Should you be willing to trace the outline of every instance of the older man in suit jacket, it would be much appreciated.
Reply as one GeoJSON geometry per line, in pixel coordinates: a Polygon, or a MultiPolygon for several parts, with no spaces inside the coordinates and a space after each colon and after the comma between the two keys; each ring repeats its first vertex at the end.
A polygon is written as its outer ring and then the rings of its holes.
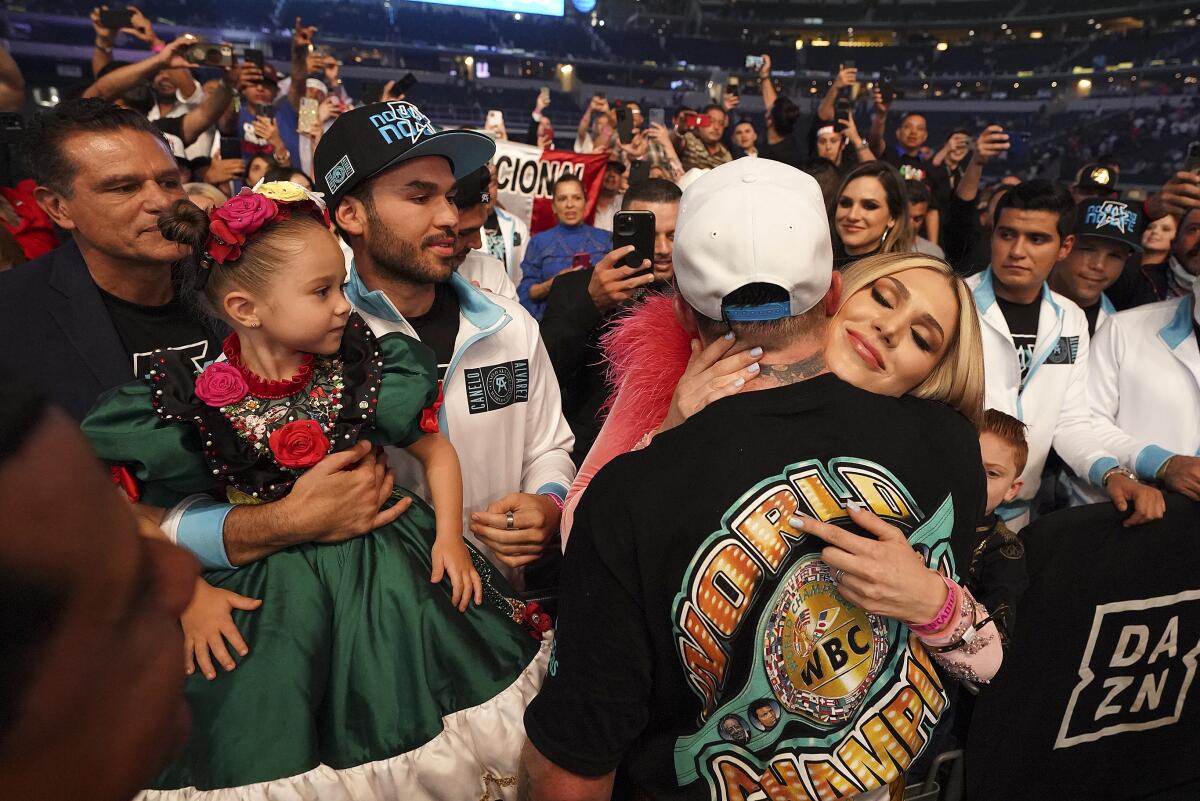
{"type": "MultiPolygon", "coordinates": [[[[82,419],[103,392],[146,374],[149,355],[156,349],[184,350],[198,367],[221,356],[221,332],[181,302],[172,279],[172,264],[184,255],[184,249],[160,236],[157,219],[185,195],[175,161],[162,137],[143,116],[98,99],[69,101],[37,117],[30,128],[26,149],[37,186],[34,197],[56,224],[71,233],[71,241],[45,256],[0,275],[0,331],[11,361],[75,418],[82,419]]],[[[348,470],[314,470],[297,482],[290,495],[274,503],[233,509],[198,495],[185,501],[193,523],[181,514],[167,514],[162,525],[168,536],[196,553],[220,555],[210,566],[229,567],[251,562],[273,551],[272,543],[315,540],[338,541],[380,526],[379,497],[386,497],[392,480],[365,448],[360,461],[348,470]],[[288,514],[270,509],[288,503],[288,514]]]]}

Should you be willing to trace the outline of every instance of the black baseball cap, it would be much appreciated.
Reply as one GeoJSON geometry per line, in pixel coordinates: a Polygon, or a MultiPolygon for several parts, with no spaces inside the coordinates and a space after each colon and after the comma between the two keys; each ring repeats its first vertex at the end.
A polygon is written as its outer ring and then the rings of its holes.
{"type": "Polygon", "coordinates": [[[443,156],[449,161],[455,178],[460,179],[489,162],[497,149],[494,140],[485,134],[467,130],[437,130],[427,116],[411,103],[404,101],[375,102],[341,114],[320,140],[313,159],[317,191],[324,193],[331,214],[346,194],[370,178],[403,161],[424,156],[443,156]]]}
{"type": "Polygon", "coordinates": [[[456,185],[455,204],[459,209],[467,209],[491,202],[490,189],[491,174],[487,167],[483,166],[463,177],[458,180],[456,185]]]}
{"type": "Polygon", "coordinates": [[[1091,163],[1083,166],[1076,174],[1075,187],[1079,189],[1092,189],[1116,192],[1117,188],[1117,174],[1110,166],[1099,163],[1091,163]]]}
{"type": "Polygon", "coordinates": [[[1121,201],[1097,199],[1081,203],[1077,207],[1074,227],[1072,232],[1077,238],[1083,236],[1103,238],[1127,245],[1133,252],[1142,253],[1141,235],[1145,226],[1145,216],[1141,209],[1121,201]]]}

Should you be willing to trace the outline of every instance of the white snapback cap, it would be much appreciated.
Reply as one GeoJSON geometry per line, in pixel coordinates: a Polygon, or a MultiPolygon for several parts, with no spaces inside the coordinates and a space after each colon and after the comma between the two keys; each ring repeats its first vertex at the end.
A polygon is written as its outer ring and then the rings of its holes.
{"type": "Polygon", "coordinates": [[[696,311],[713,320],[770,320],[803,314],[815,306],[829,291],[833,269],[833,253],[827,214],[819,185],[810,175],[781,162],[763,158],[743,158],[722,165],[701,176],[682,193],[674,242],[674,274],[681,295],[696,311]],[[723,300],[734,291],[754,282],[778,286],[787,293],[790,302],[723,309],[723,300]]]}

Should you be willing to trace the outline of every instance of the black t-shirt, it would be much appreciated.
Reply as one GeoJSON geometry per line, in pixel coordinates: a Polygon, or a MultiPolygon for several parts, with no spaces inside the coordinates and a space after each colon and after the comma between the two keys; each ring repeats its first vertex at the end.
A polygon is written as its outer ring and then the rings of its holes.
{"type": "Polygon", "coordinates": [[[802,783],[793,771],[807,759],[810,774],[828,759],[826,776],[849,794],[880,785],[871,770],[890,782],[901,777],[945,709],[946,694],[925,650],[899,622],[869,615],[842,599],[820,554],[823,543],[790,527],[787,521],[796,509],[851,529],[843,503],[863,499],[904,531],[928,562],[954,575],[970,554],[951,551],[951,534],[968,548],[984,503],[985,483],[976,434],[965,418],[937,402],[872,395],[827,374],[795,385],[746,393],[717,401],[678,428],[656,437],[647,449],[621,455],[599,472],[581,499],[564,559],[557,635],[544,685],[524,716],[528,735],[541,754],[579,775],[602,775],[623,763],[628,778],[656,798],[704,799],[750,797],[772,781],[802,783]]]}
{"type": "Polygon", "coordinates": [[[433,304],[427,313],[419,317],[412,317],[407,320],[417,333],[419,339],[434,351],[438,364],[439,380],[443,380],[454,352],[459,326],[459,304],[457,295],[451,285],[447,283],[435,284],[435,296],[433,304]]]}
{"type": "Polygon", "coordinates": [[[1097,321],[1101,306],[1100,300],[1088,307],[1083,307],[1082,310],[1084,313],[1088,324],[1089,336],[1094,336],[1097,321]]]}
{"type": "Polygon", "coordinates": [[[198,372],[207,363],[217,358],[221,352],[221,342],[217,333],[184,308],[177,299],[161,306],[148,306],[129,302],[108,293],[98,287],[99,292],[129,359],[133,377],[144,377],[150,368],[149,358],[154,351],[160,349],[185,351],[198,372]]]}
{"type": "Polygon", "coordinates": [[[883,159],[897,168],[903,178],[922,181],[927,184],[931,191],[937,209],[946,209],[949,204],[951,190],[949,176],[945,166],[934,166],[932,161],[906,154],[894,146],[886,149],[883,159]]]}
{"type": "Polygon", "coordinates": [[[183,125],[183,117],[161,117],[151,122],[162,134],[170,146],[173,154],[178,160],[186,160],[185,151],[183,125]]]}
{"type": "Polygon", "coordinates": [[[1036,344],[1041,301],[1040,297],[1031,304],[1018,304],[998,297],[997,302],[1006,320],[1017,354],[1022,385],[1027,376],[1033,358],[1036,344]]]}
{"type": "Polygon", "coordinates": [[[758,148],[758,156],[782,162],[799,169],[805,164],[793,135],[789,134],[782,141],[773,144],[769,143],[763,145],[758,148]]]}

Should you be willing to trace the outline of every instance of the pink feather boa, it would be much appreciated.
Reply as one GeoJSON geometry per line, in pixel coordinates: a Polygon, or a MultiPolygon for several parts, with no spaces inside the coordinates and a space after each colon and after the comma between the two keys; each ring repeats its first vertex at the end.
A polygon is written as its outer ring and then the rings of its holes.
{"type": "Polygon", "coordinates": [[[615,322],[612,328],[600,340],[607,364],[607,381],[612,390],[604,409],[609,409],[619,393],[621,397],[620,419],[610,418],[606,422],[619,453],[630,450],[647,432],[657,428],[666,416],[676,387],[691,355],[690,336],[679,323],[674,312],[672,295],[654,294],[615,322]]]}

